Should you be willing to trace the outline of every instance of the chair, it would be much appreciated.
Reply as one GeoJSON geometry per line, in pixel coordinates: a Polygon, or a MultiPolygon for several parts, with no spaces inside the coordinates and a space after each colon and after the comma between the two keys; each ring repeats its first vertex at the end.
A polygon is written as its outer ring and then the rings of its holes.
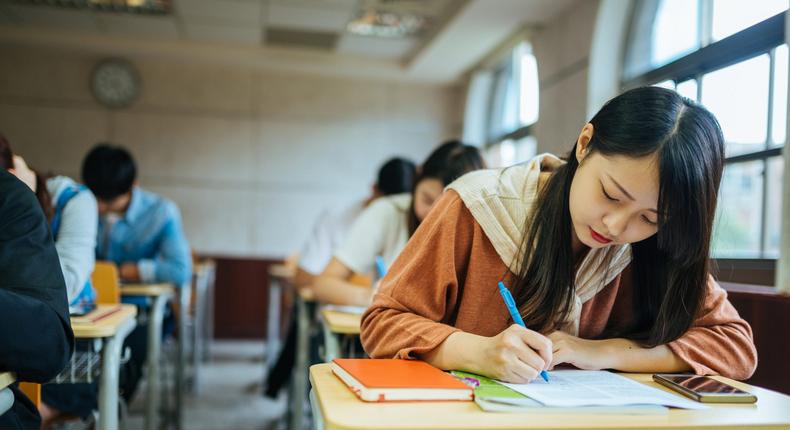
{"type": "Polygon", "coordinates": [[[37,409],[40,407],[41,401],[41,385],[36,383],[24,382],[20,382],[18,387],[20,391],[24,393],[31,401],[37,409]]]}
{"type": "Polygon", "coordinates": [[[121,296],[119,275],[117,267],[114,263],[106,261],[96,261],[93,273],[91,277],[94,288],[96,292],[96,304],[116,304],[120,303],[121,296]]]}

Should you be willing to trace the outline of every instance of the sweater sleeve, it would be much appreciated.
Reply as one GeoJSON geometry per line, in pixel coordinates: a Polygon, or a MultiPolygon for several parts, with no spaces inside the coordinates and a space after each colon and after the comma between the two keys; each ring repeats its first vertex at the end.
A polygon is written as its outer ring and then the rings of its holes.
{"type": "Polygon", "coordinates": [[[741,319],[737,311],[727,299],[727,293],[709,276],[705,301],[699,316],[695,320],[692,328],[679,338],[669,343],[668,347],[680,358],[690,365],[695,373],[704,375],[709,374],[717,374],[736,379],[743,380],[749,378],[755,371],[757,364],[757,354],[753,340],[752,331],[747,322],[741,319]]]}
{"type": "Polygon", "coordinates": [[[361,339],[366,352],[373,358],[394,358],[412,359],[432,350],[442,343],[448,336],[459,329],[452,326],[459,297],[459,285],[463,284],[463,275],[468,267],[474,221],[455,191],[447,191],[417,230],[381,282],[380,288],[362,319],[361,330],[361,339]]]}

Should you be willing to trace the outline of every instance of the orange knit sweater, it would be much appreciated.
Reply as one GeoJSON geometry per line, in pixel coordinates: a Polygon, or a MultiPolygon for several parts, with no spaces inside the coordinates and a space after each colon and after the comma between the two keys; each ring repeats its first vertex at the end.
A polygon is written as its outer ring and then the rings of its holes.
{"type": "MultiPolygon", "coordinates": [[[[483,336],[495,336],[511,324],[510,317],[497,288],[497,282],[509,273],[480,226],[454,191],[450,190],[442,197],[389,270],[362,321],[361,340],[370,357],[416,358],[440,345],[451,333],[459,330],[483,336]]],[[[668,347],[699,374],[718,374],[737,379],[746,379],[755,371],[757,360],[751,329],[728,301],[726,292],[710,277],[703,307],[692,328],[681,337],[669,343],[668,347]]],[[[632,322],[630,269],[626,268],[621,274],[595,296],[583,305],[579,333],[582,338],[596,338],[607,329],[627,329],[632,322]]]]}

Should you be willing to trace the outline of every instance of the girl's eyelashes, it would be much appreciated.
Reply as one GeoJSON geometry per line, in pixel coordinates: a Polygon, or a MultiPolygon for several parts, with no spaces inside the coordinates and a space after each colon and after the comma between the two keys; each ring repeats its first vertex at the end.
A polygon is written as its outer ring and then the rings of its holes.
{"type": "Polygon", "coordinates": [[[643,215],[641,217],[644,222],[651,226],[657,226],[657,222],[654,222],[650,220],[647,216],[643,215]]]}
{"type": "Polygon", "coordinates": [[[619,200],[612,197],[607,193],[602,183],[601,184],[601,189],[604,195],[608,200],[616,202],[619,201],[619,200]]]}

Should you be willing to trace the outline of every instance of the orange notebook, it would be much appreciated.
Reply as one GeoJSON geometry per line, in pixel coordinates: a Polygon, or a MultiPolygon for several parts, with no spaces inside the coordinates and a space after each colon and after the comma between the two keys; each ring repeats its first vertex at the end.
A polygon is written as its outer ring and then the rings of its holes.
{"type": "Polygon", "coordinates": [[[335,359],[331,364],[332,371],[340,379],[362,400],[372,402],[395,401],[441,401],[456,400],[469,401],[473,400],[473,389],[452,376],[422,361],[414,360],[386,359],[335,359]]]}

